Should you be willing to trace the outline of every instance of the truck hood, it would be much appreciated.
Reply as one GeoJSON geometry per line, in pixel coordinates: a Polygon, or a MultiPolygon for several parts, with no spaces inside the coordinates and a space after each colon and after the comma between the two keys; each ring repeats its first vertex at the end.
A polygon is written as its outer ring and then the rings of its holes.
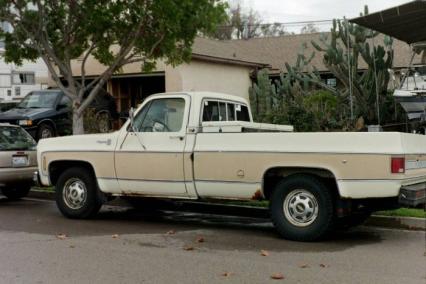
{"type": "Polygon", "coordinates": [[[9,121],[10,120],[31,119],[36,119],[48,113],[53,111],[53,109],[49,108],[27,108],[25,109],[15,108],[0,114],[0,121],[5,120],[9,121]]]}
{"type": "Polygon", "coordinates": [[[37,150],[40,154],[42,152],[55,151],[62,151],[66,152],[79,151],[85,152],[90,151],[114,151],[117,143],[118,137],[118,131],[112,133],[102,134],[98,134],[80,135],[60,137],[43,139],[40,140],[37,146],[37,150]]]}

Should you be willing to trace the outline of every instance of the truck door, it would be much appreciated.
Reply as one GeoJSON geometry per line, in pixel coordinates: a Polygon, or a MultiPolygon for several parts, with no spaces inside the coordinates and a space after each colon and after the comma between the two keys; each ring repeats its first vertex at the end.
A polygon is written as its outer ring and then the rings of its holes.
{"type": "Polygon", "coordinates": [[[190,98],[184,94],[175,96],[167,95],[163,97],[156,97],[145,102],[142,108],[135,115],[133,129],[129,128],[122,132],[115,156],[115,165],[117,178],[122,192],[126,194],[138,194],[150,196],[166,196],[187,197],[184,174],[184,149],[186,141],[186,128],[189,112],[190,98]]]}

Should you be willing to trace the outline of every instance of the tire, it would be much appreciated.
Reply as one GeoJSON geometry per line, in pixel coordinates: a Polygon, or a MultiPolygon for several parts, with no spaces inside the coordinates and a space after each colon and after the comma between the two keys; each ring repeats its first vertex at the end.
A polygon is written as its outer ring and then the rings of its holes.
{"type": "Polygon", "coordinates": [[[22,185],[18,185],[2,188],[2,194],[6,196],[9,200],[18,200],[28,195],[29,192],[31,188],[31,184],[24,184],[22,185]]]}
{"type": "Polygon", "coordinates": [[[48,124],[44,123],[43,123],[38,126],[37,135],[37,141],[43,139],[52,137],[56,137],[55,132],[52,126],[48,124]]]}
{"type": "Polygon", "coordinates": [[[98,194],[99,192],[94,176],[88,172],[87,168],[77,167],[66,169],[62,174],[61,174],[56,185],[56,190],[55,194],[57,206],[62,214],[66,217],[73,219],[87,219],[96,215],[99,211],[102,205],[102,201],[98,194]]]}
{"type": "Polygon", "coordinates": [[[333,228],[334,224],[334,206],[333,197],[329,189],[319,180],[313,176],[297,174],[289,177],[280,182],[276,187],[271,197],[270,204],[270,210],[272,222],[280,235],[285,239],[297,241],[314,241],[319,240],[326,236],[333,228]]]}

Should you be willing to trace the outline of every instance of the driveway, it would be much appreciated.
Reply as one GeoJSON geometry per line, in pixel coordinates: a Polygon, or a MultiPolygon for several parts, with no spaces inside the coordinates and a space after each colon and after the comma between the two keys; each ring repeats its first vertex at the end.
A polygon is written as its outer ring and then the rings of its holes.
{"type": "Polygon", "coordinates": [[[361,227],[345,232],[336,233],[330,240],[316,243],[299,243],[279,239],[268,220],[259,218],[226,217],[203,213],[165,211],[153,213],[140,212],[127,207],[105,206],[96,220],[71,220],[63,218],[52,201],[28,198],[19,202],[12,202],[0,198],[0,278],[3,283],[281,283],[426,283],[425,233],[361,227]],[[280,273],[285,279],[273,280],[271,275],[280,273]]]}

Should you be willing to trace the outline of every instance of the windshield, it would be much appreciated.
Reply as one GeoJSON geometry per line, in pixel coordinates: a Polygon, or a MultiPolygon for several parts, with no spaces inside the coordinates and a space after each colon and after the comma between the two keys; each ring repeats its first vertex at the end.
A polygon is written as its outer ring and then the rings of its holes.
{"type": "Polygon", "coordinates": [[[0,151],[17,150],[35,150],[36,143],[32,137],[25,131],[21,127],[0,126],[0,151]]]}
{"type": "Polygon", "coordinates": [[[20,103],[17,107],[20,108],[53,108],[56,101],[60,93],[44,92],[35,92],[37,93],[32,93],[25,97],[20,103]]]}

